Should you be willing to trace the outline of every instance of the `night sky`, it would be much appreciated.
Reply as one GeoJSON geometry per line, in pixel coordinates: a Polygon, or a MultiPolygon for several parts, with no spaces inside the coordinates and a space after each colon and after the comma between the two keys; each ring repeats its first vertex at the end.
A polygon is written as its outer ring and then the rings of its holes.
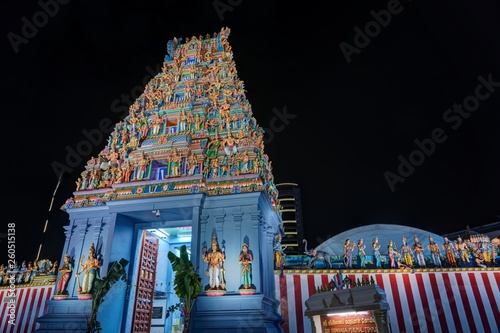
{"type": "MultiPolygon", "coordinates": [[[[90,156],[97,156],[106,143],[107,135],[89,144],[89,133],[96,133],[105,121],[118,122],[148,80],[160,70],[169,39],[212,34],[227,26],[232,30],[229,38],[239,76],[245,83],[246,94],[258,123],[266,129],[265,151],[271,159],[276,183],[296,182],[302,191],[304,231],[310,246],[316,246],[332,236],[355,227],[375,223],[402,224],[442,234],[497,221],[500,214],[500,61],[500,5],[493,1],[394,1],[299,3],[295,5],[288,1],[119,1],[44,0],[1,3],[2,36],[1,53],[4,127],[3,152],[3,233],[7,233],[7,223],[16,223],[16,259],[35,260],[40,243],[44,244],[40,258],[60,259],[68,217],[60,208],[75,188],[75,182],[90,156]],[[65,171],[49,209],[61,168],[65,171]],[[43,234],[46,219],[50,228],[43,234]],[[69,151],[79,152],[71,159],[69,151]]],[[[7,246],[3,241],[0,262],[6,263],[7,246]]]]}

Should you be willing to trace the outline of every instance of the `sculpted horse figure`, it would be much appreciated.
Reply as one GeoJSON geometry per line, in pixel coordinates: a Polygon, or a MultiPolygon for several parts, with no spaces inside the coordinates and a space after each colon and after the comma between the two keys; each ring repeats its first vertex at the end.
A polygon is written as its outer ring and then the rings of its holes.
{"type": "Polygon", "coordinates": [[[319,251],[315,249],[309,250],[308,251],[307,244],[307,240],[303,238],[303,242],[305,245],[305,251],[304,253],[310,257],[310,258],[307,264],[307,267],[311,268],[315,267],[316,261],[321,261],[325,262],[327,268],[331,269],[332,268],[331,259],[331,255],[328,253],[324,251],[319,251]]]}

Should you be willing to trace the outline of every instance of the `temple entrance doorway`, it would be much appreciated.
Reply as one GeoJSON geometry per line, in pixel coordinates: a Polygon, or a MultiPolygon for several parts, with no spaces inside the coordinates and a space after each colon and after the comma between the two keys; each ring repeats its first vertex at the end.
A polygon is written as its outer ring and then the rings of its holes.
{"type": "Polygon", "coordinates": [[[149,329],[149,333],[161,333],[182,332],[184,320],[181,305],[173,311],[167,311],[170,307],[181,303],[174,290],[174,278],[175,276],[168,258],[168,252],[171,251],[178,256],[180,255],[180,247],[185,244],[190,255],[191,249],[192,230],[191,226],[186,226],[172,227],[158,227],[145,229],[142,231],[155,238],[158,245],[158,252],[155,269],[154,284],[151,289],[152,296],[152,302],[151,315],[149,329]]]}

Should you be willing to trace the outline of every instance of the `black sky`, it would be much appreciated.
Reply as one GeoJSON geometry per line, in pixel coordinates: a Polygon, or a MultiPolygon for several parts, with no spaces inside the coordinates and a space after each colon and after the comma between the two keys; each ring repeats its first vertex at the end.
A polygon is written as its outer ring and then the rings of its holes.
{"type": "MultiPolygon", "coordinates": [[[[417,227],[441,234],[496,221],[500,211],[500,137],[498,128],[500,123],[500,5],[493,1],[393,1],[302,3],[295,5],[288,1],[119,1],[44,0],[2,3],[1,17],[2,31],[1,55],[4,126],[3,154],[4,224],[16,223],[17,259],[35,260],[39,243],[45,244],[41,256],[59,260],[64,240],[63,226],[68,224],[67,215],[59,209],[75,188],[75,181],[89,157],[101,151],[106,142],[94,145],[86,158],[74,164],[63,177],[50,212],[49,205],[58,180],[53,163],[67,164],[68,147],[76,150],[87,138],[83,132],[98,129],[103,118],[118,122],[130,103],[126,95],[138,96],[151,74],[159,71],[169,39],[212,34],[224,27],[232,28],[229,38],[240,79],[244,80],[247,95],[258,123],[267,130],[265,151],[272,161],[276,183],[297,182],[302,192],[305,235],[312,247],[340,232],[365,224],[392,223],[417,227]],[[418,148],[414,140],[426,141],[439,128],[446,137],[404,181],[396,183],[393,192],[384,176],[387,171],[398,175],[399,155],[406,159],[418,148]],[[465,102],[480,102],[468,118],[444,118],[450,108],[465,102]],[[348,62],[340,44],[357,48],[348,62]],[[59,4],[49,6],[53,15],[43,16],[41,3],[59,4]],[[357,38],[357,28],[364,32],[368,23],[369,39],[357,38]],[[36,33],[22,27],[36,21],[39,26],[36,33]],[[46,219],[50,229],[41,237],[46,219]],[[375,15],[385,22],[375,24],[375,15]],[[491,81],[487,88],[482,80],[491,81]]],[[[0,260],[6,262],[6,246],[3,242],[0,260]]]]}

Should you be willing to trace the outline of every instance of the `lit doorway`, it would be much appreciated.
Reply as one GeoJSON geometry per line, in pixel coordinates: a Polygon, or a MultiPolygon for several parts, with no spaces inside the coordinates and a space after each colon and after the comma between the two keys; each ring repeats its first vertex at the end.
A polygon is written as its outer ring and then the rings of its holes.
{"type": "Polygon", "coordinates": [[[145,230],[158,238],[158,251],[155,283],[154,287],[153,310],[151,320],[151,324],[150,333],[163,333],[182,332],[183,326],[183,315],[181,310],[177,309],[172,312],[167,311],[170,307],[180,303],[179,298],[176,296],[173,283],[175,277],[168,256],[170,250],[178,256],[180,255],[180,247],[185,244],[190,255],[191,249],[192,230],[191,226],[183,226],[181,227],[158,227],[145,230]]]}

